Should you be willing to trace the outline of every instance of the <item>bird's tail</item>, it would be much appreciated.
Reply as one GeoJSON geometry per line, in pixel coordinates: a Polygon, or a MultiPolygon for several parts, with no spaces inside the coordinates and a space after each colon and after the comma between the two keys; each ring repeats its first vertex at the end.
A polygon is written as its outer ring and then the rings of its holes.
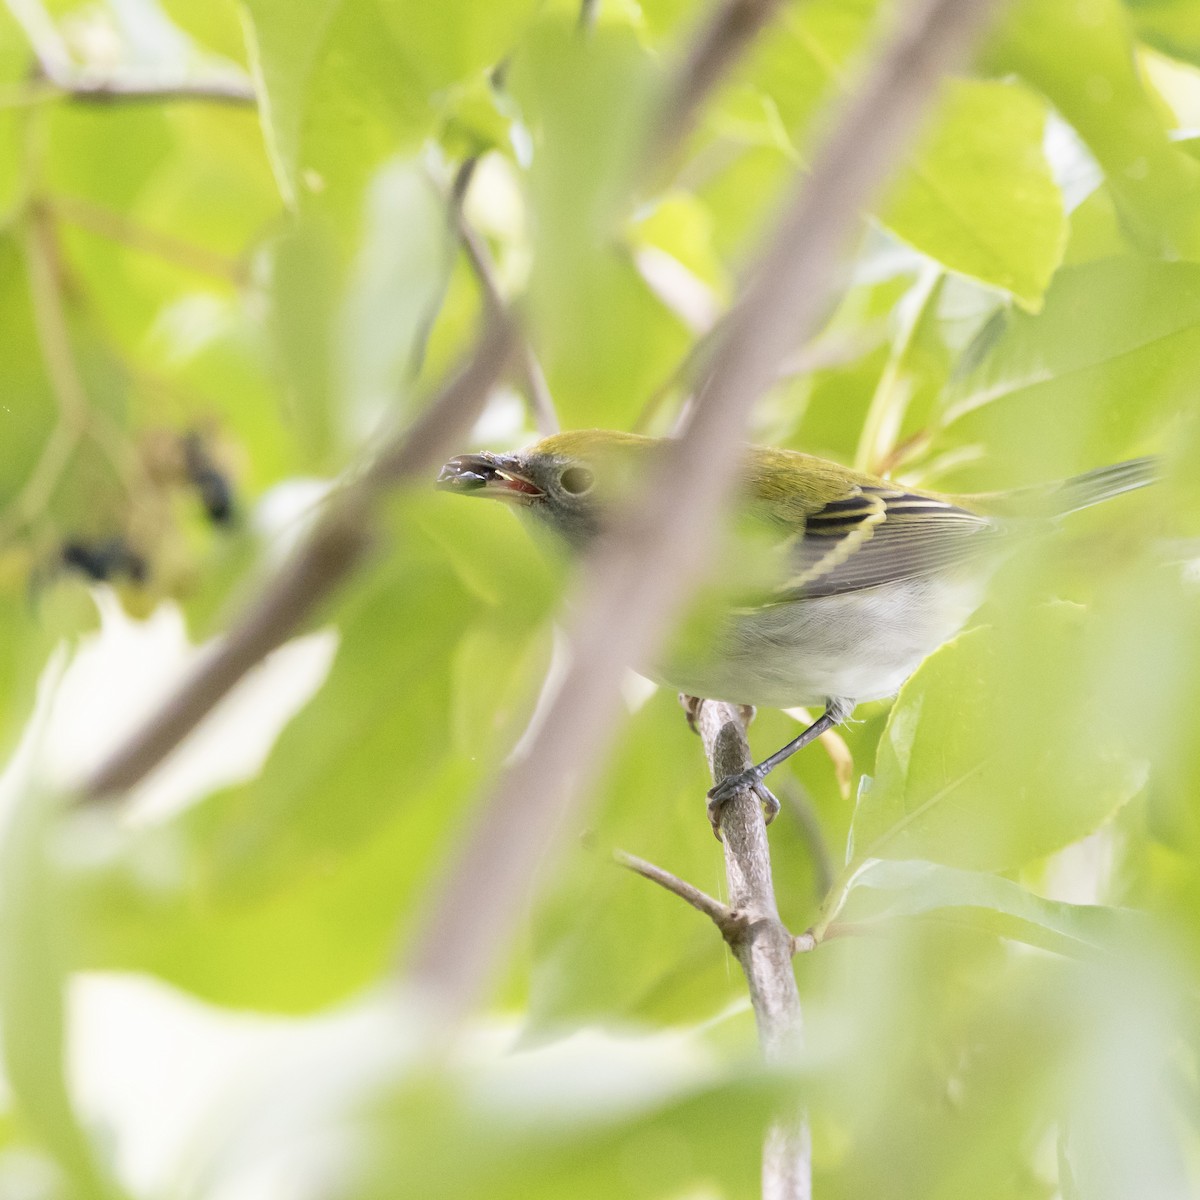
{"type": "Polygon", "coordinates": [[[1051,490],[1047,498],[1055,504],[1058,515],[1067,514],[1100,503],[1123,493],[1144,487],[1156,481],[1160,474],[1159,459],[1152,457],[1143,457],[1091,470],[1063,481],[1051,490]]]}
{"type": "Polygon", "coordinates": [[[1057,482],[979,498],[982,508],[1001,516],[1054,518],[1096,505],[1116,496],[1154,483],[1160,476],[1160,461],[1155,457],[1142,457],[1095,469],[1057,482]]]}

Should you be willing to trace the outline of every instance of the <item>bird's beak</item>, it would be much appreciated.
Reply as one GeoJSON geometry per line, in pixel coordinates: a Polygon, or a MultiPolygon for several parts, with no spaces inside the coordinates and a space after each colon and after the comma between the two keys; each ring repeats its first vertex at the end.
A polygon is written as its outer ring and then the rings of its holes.
{"type": "Polygon", "coordinates": [[[517,471],[509,456],[484,453],[460,455],[449,460],[440,471],[436,484],[439,489],[465,494],[475,493],[487,497],[510,500],[519,503],[530,503],[544,494],[540,489],[517,471]]]}

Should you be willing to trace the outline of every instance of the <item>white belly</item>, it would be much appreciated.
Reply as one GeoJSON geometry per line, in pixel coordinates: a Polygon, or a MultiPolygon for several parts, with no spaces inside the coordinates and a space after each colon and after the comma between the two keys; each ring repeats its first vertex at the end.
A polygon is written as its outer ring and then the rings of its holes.
{"type": "Polygon", "coordinates": [[[983,582],[940,579],[905,580],[877,588],[783,604],[731,618],[713,653],[702,661],[672,662],[653,676],[673,688],[701,697],[769,707],[822,704],[831,697],[862,701],[892,696],[927,655],[959,631],[983,598],[983,582]]]}

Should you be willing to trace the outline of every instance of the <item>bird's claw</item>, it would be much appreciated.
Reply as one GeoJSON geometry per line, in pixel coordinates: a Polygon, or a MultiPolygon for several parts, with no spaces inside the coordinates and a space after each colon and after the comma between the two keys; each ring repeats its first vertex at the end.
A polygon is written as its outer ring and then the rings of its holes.
{"type": "Polygon", "coordinates": [[[724,806],[742,790],[749,790],[758,798],[762,806],[766,824],[771,824],[780,809],[780,802],[764,784],[757,768],[750,768],[740,773],[729,776],[709,790],[707,812],[715,835],[720,839],[720,825],[724,806]]]}

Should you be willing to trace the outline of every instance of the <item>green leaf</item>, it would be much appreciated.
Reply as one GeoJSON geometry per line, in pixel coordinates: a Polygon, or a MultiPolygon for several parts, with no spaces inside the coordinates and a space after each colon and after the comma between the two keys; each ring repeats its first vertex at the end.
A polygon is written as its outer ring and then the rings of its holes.
{"type": "Polygon", "coordinates": [[[1026,0],[1011,11],[992,50],[992,65],[1000,72],[1015,71],[1044,93],[1087,144],[1108,175],[1109,183],[1129,219],[1153,253],[1200,258],[1200,164],[1171,143],[1163,112],[1144,87],[1135,64],[1129,17],[1117,0],[1026,0]]]}
{"type": "Polygon", "coordinates": [[[438,92],[459,81],[466,81],[499,62],[515,40],[532,7],[530,0],[453,0],[433,7],[408,0],[306,0],[301,9],[286,0],[244,0],[252,26],[251,60],[265,98],[262,113],[266,141],[281,192],[288,204],[296,207],[303,194],[330,193],[326,198],[344,216],[350,212],[367,177],[382,160],[421,141],[433,128],[438,116],[438,92]]]}
{"type": "Polygon", "coordinates": [[[985,933],[1022,942],[1067,955],[1087,958],[1126,951],[1141,943],[1144,947],[1152,927],[1147,916],[1134,910],[1053,901],[1034,894],[1016,882],[996,875],[958,869],[933,862],[917,860],[872,860],[855,871],[839,895],[840,905],[823,919],[819,927],[823,933],[830,923],[883,920],[891,918],[930,915],[985,933]]]}
{"type": "Polygon", "coordinates": [[[535,143],[528,175],[529,203],[538,239],[528,291],[539,351],[563,423],[569,427],[628,427],[649,394],[671,371],[687,348],[687,332],[643,282],[628,250],[617,241],[634,165],[645,135],[644,115],[656,84],[656,66],[631,29],[604,24],[587,39],[577,38],[573,22],[547,20],[534,27],[514,58],[511,85],[535,143]]]}
{"type": "Polygon", "coordinates": [[[1019,312],[987,331],[993,342],[978,365],[961,375],[946,392],[937,447],[986,447],[989,458],[966,478],[956,478],[945,486],[970,490],[1044,480],[1136,453],[1150,435],[1167,427],[1173,417],[1189,411],[1200,384],[1200,266],[1122,258],[1088,263],[1061,271],[1047,296],[1044,310],[1036,318],[1019,312]]]}
{"type": "Polygon", "coordinates": [[[379,431],[394,414],[419,366],[425,336],[434,319],[447,285],[452,256],[445,202],[435,190],[427,174],[413,161],[397,160],[380,169],[369,187],[362,243],[351,273],[336,338],[339,411],[351,444],[379,431]]]}
{"type": "Polygon", "coordinates": [[[288,204],[296,205],[299,188],[298,176],[302,131],[316,69],[332,22],[341,5],[341,0],[306,0],[302,7],[287,0],[242,0],[248,15],[249,56],[261,96],[259,107],[266,145],[281,193],[288,204]]]}
{"type": "Polygon", "coordinates": [[[1073,605],[1036,607],[999,628],[984,628],[965,634],[932,655],[900,691],[878,749],[874,779],[859,797],[852,830],[852,860],[919,858],[974,870],[1007,870],[1035,861],[1091,833],[1146,784],[1147,764],[1125,749],[1114,713],[1089,693],[1088,682],[1073,670],[1085,657],[1085,624],[1073,605]]]}
{"type": "MultiPolygon", "coordinates": [[[[890,231],[948,268],[1013,294],[1024,306],[1036,308],[1061,257],[1066,237],[1062,198],[1051,176],[1041,145],[1046,112],[1044,102],[1018,83],[956,80],[947,85],[926,136],[910,153],[875,215],[890,231]]],[[[779,36],[766,40],[753,78],[772,96],[802,155],[810,155],[824,126],[816,117],[823,107],[844,97],[857,76],[852,64],[874,30],[878,6],[875,0],[818,0],[789,15],[779,36]]]]}
{"type": "Polygon", "coordinates": [[[623,1044],[550,1047],[546,1052],[513,1056],[504,1070],[479,1070],[461,1082],[441,1071],[400,1088],[376,1108],[371,1122],[377,1154],[370,1166],[364,1200],[392,1197],[399,1178],[428,1200],[539,1200],[570,1195],[577,1200],[602,1200],[617,1195],[637,1200],[702,1193],[699,1189],[715,1189],[730,1200],[750,1200],[758,1195],[762,1136],[774,1108],[792,1103],[793,1086],[744,1067],[735,1078],[697,1085],[686,1047],[660,1047],[654,1087],[631,1095],[616,1080],[643,1074],[645,1061],[656,1062],[654,1042],[648,1042],[640,1054],[634,1050],[629,1066],[610,1076],[623,1044]]]}
{"type": "Polygon", "coordinates": [[[230,1004],[303,1012],[344,997],[378,977],[417,918],[416,896],[427,886],[481,780],[509,750],[532,706],[545,660],[544,612],[552,594],[544,571],[508,512],[465,504],[456,497],[432,496],[403,508],[395,529],[397,550],[352,586],[337,613],[341,643],[325,685],[282,733],[260,776],[216,795],[162,827],[135,834],[114,860],[78,880],[74,906],[88,929],[89,965],[149,970],[211,999],[230,1004]],[[490,604],[463,583],[438,543],[452,539],[500,599],[490,604]]]}
{"type": "Polygon", "coordinates": [[[880,209],[880,219],[892,232],[950,269],[1013,294],[1025,307],[1036,310],[1062,256],[1067,231],[1062,198],[1041,148],[1046,114],[1044,102],[1016,83],[954,81],[946,88],[939,117],[925,141],[917,148],[880,209]]]}
{"type": "Polygon", "coordinates": [[[1200,64],[1200,11],[1191,0],[1124,0],[1141,39],[1166,53],[1194,64],[1200,64]]]}

